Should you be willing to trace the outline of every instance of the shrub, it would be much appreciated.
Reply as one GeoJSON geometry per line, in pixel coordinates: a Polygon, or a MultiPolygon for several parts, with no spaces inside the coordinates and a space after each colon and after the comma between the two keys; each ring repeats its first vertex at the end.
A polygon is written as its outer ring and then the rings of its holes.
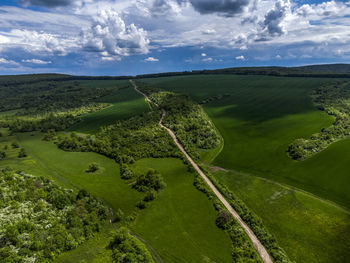
{"type": "Polygon", "coordinates": [[[227,229],[228,228],[230,223],[233,221],[233,217],[232,216],[228,211],[224,210],[221,210],[218,215],[216,220],[216,224],[219,228],[223,229],[227,229]]]}
{"type": "Polygon", "coordinates": [[[146,192],[152,189],[156,191],[158,191],[166,187],[166,185],[162,177],[157,171],[153,170],[149,170],[146,174],[143,174],[137,177],[135,184],[133,186],[135,189],[141,192],[146,192]]]}
{"type": "Polygon", "coordinates": [[[112,254],[113,262],[125,262],[150,263],[154,263],[154,262],[150,253],[147,249],[145,245],[135,237],[131,236],[127,228],[123,227],[116,232],[114,237],[109,244],[108,248],[112,250],[112,254]]]}
{"type": "Polygon", "coordinates": [[[142,201],[139,201],[136,205],[137,208],[141,209],[141,210],[146,208],[146,204],[145,201],[141,200],[142,201]]]}
{"type": "Polygon", "coordinates": [[[2,151],[0,151],[0,160],[4,159],[6,157],[6,153],[2,151]]]}
{"type": "Polygon", "coordinates": [[[18,157],[21,158],[27,157],[27,154],[24,148],[21,148],[18,154],[18,157]]]}
{"type": "Polygon", "coordinates": [[[84,172],[89,173],[93,173],[99,170],[100,169],[99,164],[94,162],[95,163],[90,163],[88,169],[84,172]]]}

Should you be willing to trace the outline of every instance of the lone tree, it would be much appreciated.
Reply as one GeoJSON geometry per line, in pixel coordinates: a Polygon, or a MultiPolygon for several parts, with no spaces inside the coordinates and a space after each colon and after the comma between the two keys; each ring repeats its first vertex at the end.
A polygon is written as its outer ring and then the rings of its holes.
{"type": "Polygon", "coordinates": [[[88,169],[85,171],[88,173],[93,173],[99,170],[100,169],[99,164],[94,162],[95,163],[90,163],[88,169]]]}
{"type": "Polygon", "coordinates": [[[18,157],[21,158],[27,157],[27,154],[24,148],[21,148],[18,154],[18,157]]]}

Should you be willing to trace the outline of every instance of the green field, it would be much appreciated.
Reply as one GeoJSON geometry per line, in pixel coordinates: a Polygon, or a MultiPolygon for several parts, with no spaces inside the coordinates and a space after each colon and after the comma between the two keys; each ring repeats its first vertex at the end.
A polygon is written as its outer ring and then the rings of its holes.
{"type": "Polygon", "coordinates": [[[78,188],[84,188],[96,197],[101,198],[115,209],[121,208],[125,213],[130,213],[134,209],[135,205],[142,197],[139,193],[131,189],[120,177],[120,172],[119,165],[112,160],[99,154],[91,153],[66,152],[59,149],[53,143],[42,141],[42,135],[40,134],[33,136],[27,133],[18,135],[20,145],[24,147],[35,163],[33,165],[41,167],[56,180],[66,182],[78,188]],[[101,170],[91,175],[85,172],[91,162],[96,162],[100,164],[101,170]]]}
{"type": "Polygon", "coordinates": [[[310,263],[315,262],[347,262],[350,256],[349,245],[350,247],[350,213],[345,212],[332,204],[321,201],[310,195],[255,177],[243,174],[222,172],[219,172],[214,176],[233,190],[237,196],[247,204],[254,212],[260,216],[264,223],[272,233],[274,233],[279,243],[285,250],[291,259],[297,262],[306,262],[310,263]]]}
{"type": "MultiPolygon", "coordinates": [[[[216,212],[211,201],[193,186],[193,174],[187,173],[187,167],[178,159],[145,159],[137,162],[135,166],[135,171],[141,172],[151,168],[157,169],[163,176],[167,185],[155,201],[151,202],[147,208],[141,212],[131,227],[134,233],[141,237],[167,262],[231,262],[231,242],[227,234],[215,226],[216,212]]],[[[115,209],[121,208],[127,214],[132,212],[135,208],[135,204],[142,198],[142,194],[134,190],[121,179],[119,173],[119,166],[113,161],[103,156],[93,153],[87,153],[65,152],[59,149],[53,143],[41,140],[42,134],[35,134],[28,133],[16,135],[21,146],[25,148],[29,156],[23,159],[16,158],[16,153],[13,154],[13,158],[5,160],[3,164],[22,169],[37,174],[48,176],[66,186],[86,189],[95,196],[104,200],[115,209]],[[94,174],[86,174],[85,170],[90,162],[98,162],[103,170],[94,174]],[[27,166],[21,165],[27,161],[27,166]]],[[[109,254],[104,249],[111,229],[107,227],[102,233],[75,250],[66,253],[60,256],[57,262],[88,262],[92,259],[101,263],[100,258],[107,260],[109,254]]]]}
{"type": "Polygon", "coordinates": [[[141,172],[149,168],[157,169],[163,176],[167,186],[161,193],[157,199],[150,204],[140,215],[131,227],[135,234],[139,235],[146,239],[150,244],[160,255],[165,262],[232,262],[231,249],[231,242],[227,234],[215,226],[216,212],[211,201],[202,193],[193,186],[194,176],[188,172],[186,167],[179,159],[144,159],[137,162],[135,170],[141,172]]]}
{"type": "Polygon", "coordinates": [[[117,85],[117,87],[122,87],[121,89],[117,90],[112,94],[108,96],[102,98],[97,101],[104,103],[109,103],[112,105],[107,108],[100,111],[89,114],[83,117],[82,121],[75,125],[68,130],[72,131],[76,131],[86,133],[96,133],[100,127],[112,124],[119,120],[128,118],[146,111],[148,110],[148,106],[145,102],[143,96],[136,92],[134,90],[131,86],[127,86],[129,82],[118,82],[104,83],[107,81],[94,81],[88,85],[105,86],[112,85],[117,85]]]}
{"type": "Polygon", "coordinates": [[[350,153],[347,141],[342,141],[333,145],[326,150],[303,162],[292,161],[286,154],[287,147],[294,139],[302,137],[308,138],[311,134],[318,132],[324,127],[328,127],[333,122],[332,118],[314,107],[308,94],[314,87],[332,80],[324,79],[268,77],[269,76],[205,76],[163,78],[147,80],[165,89],[186,93],[198,101],[220,94],[230,94],[230,96],[204,105],[205,109],[221,133],[224,139],[224,148],[213,164],[230,169],[251,173],[302,189],[350,208],[350,194],[348,190],[350,169],[345,160],[350,153]],[[337,166],[333,165],[336,158],[337,166]]]}

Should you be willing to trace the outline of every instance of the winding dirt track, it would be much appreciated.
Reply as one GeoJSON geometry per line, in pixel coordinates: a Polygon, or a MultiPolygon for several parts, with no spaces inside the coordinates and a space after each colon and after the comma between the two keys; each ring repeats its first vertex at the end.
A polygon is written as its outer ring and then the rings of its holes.
{"type": "MultiPolygon", "coordinates": [[[[179,149],[186,157],[193,167],[204,180],[217,197],[223,204],[230,213],[238,222],[245,231],[262,259],[264,263],[273,263],[272,259],[265,248],[250,228],[246,224],[223,196],[217,189],[209,179],[192,159],[184,149],[173,132],[173,131],[168,128],[162,124],[163,119],[166,115],[166,111],[162,108],[162,116],[159,122],[159,126],[166,130],[172,138],[175,143],[179,149]]],[[[131,83],[134,87],[135,91],[143,95],[148,102],[153,104],[159,107],[156,103],[152,102],[147,95],[138,89],[134,81],[130,80],[131,83]]]]}

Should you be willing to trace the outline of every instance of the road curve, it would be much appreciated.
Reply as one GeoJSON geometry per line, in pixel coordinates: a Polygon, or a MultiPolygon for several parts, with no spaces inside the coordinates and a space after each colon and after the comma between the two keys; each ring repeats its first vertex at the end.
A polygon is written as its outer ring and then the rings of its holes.
{"type": "MultiPolygon", "coordinates": [[[[162,116],[159,122],[159,126],[166,130],[172,138],[175,143],[181,152],[182,152],[193,167],[204,180],[217,197],[223,204],[230,213],[238,222],[251,240],[254,246],[262,259],[264,263],[273,263],[273,262],[265,247],[261,243],[253,232],[237,213],[223,196],[217,189],[206,175],[202,171],[199,167],[188,154],[184,149],[180,142],[178,140],[174,132],[162,124],[163,119],[166,115],[166,111],[162,107],[162,116]]],[[[154,104],[158,107],[156,103],[152,102],[146,94],[140,91],[134,81],[130,80],[130,81],[134,87],[135,91],[143,95],[148,102],[154,104]]]]}

